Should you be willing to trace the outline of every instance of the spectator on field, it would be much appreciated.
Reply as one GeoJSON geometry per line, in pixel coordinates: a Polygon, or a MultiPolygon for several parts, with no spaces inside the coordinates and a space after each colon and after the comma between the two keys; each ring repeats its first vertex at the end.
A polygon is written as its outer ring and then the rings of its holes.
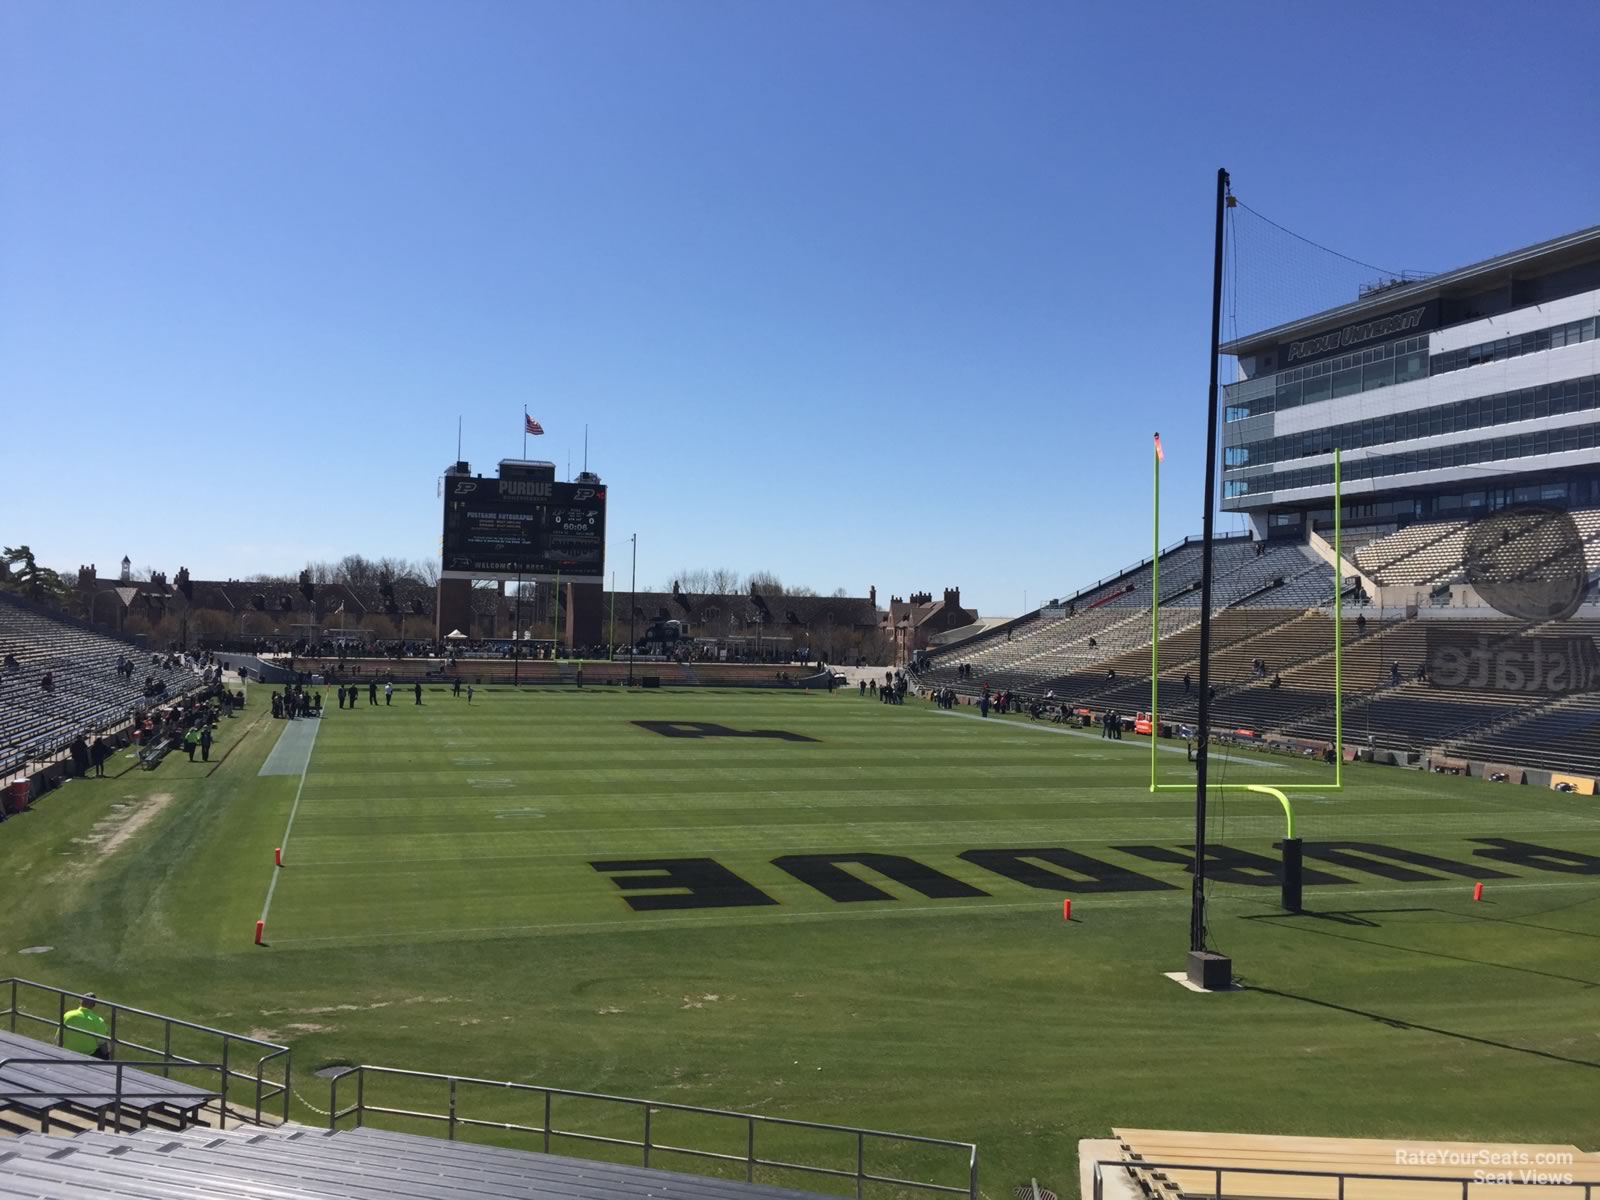
{"type": "Polygon", "coordinates": [[[377,704],[377,685],[376,680],[369,681],[368,696],[369,707],[377,704]]]}
{"type": "Polygon", "coordinates": [[[88,745],[81,735],[74,739],[69,748],[69,753],[74,769],[74,773],[80,777],[86,776],[88,771],[90,757],[88,745]]]}
{"type": "Polygon", "coordinates": [[[466,688],[466,695],[469,706],[472,702],[474,694],[474,687],[470,683],[466,688]]]}
{"type": "Polygon", "coordinates": [[[103,738],[97,736],[90,748],[91,761],[97,777],[104,777],[104,763],[110,755],[110,748],[103,738]]]}
{"type": "Polygon", "coordinates": [[[201,749],[202,761],[209,762],[209,753],[213,743],[213,734],[208,724],[199,734],[198,743],[201,749]]]}
{"type": "Polygon", "coordinates": [[[384,691],[385,705],[388,706],[392,705],[393,684],[387,681],[384,686],[384,691]]]}
{"type": "Polygon", "coordinates": [[[422,685],[418,681],[414,686],[414,703],[420,706],[423,702],[422,695],[422,685]]]}
{"type": "Polygon", "coordinates": [[[194,754],[200,743],[201,737],[198,729],[192,727],[183,735],[183,743],[190,761],[194,761],[194,754]]]}
{"type": "Polygon", "coordinates": [[[105,1021],[96,1011],[96,995],[91,992],[83,996],[79,1007],[66,1012],[62,1019],[61,1045],[68,1050],[106,1060],[112,1059],[109,1031],[105,1021]]]}
{"type": "Polygon", "coordinates": [[[983,718],[987,717],[990,705],[990,698],[986,688],[979,701],[980,714],[983,718]]]}

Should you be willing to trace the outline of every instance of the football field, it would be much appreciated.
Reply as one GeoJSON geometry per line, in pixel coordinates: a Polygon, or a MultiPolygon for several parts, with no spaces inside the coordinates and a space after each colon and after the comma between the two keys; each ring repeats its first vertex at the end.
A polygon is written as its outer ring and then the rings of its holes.
{"type": "MultiPolygon", "coordinates": [[[[1192,795],[1148,792],[1149,742],[907,703],[893,708],[852,693],[481,689],[471,704],[430,687],[420,707],[400,688],[391,706],[330,707],[319,722],[273,722],[260,686],[219,742],[227,759],[72,783],[0,830],[5,971],[292,1043],[300,1094],[325,1106],[326,1084],[309,1073],[328,1062],[375,1063],[976,1140],[987,1196],[1028,1181],[1074,1193],[1076,1139],[1127,1126],[1600,1144],[1600,952],[1600,805],[1592,798],[1384,768],[1347,767],[1345,791],[1295,791],[1296,831],[1306,841],[1306,915],[1281,913],[1274,871],[1284,815],[1268,797],[1233,794],[1213,804],[1211,937],[1248,986],[1230,995],[1195,995],[1169,980],[1187,949],[1192,795]],[[267,946],[250,944],[265,909],[267,946]]],[[[1331,782],[1331,767],[1239,753],[1215,761],[1228,781],[1331,782]]],[[[1162,780],[1193,778],[1181,744],[1161,745],[1162,780]]]]}

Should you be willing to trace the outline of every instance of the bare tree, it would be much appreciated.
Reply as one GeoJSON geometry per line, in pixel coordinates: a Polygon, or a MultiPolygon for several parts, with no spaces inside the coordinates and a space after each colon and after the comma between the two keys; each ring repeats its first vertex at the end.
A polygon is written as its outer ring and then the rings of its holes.
{"type": "Polygon", "coordinates": [[[391,581],[406,576],[410,564],[405,559],[392,556],[382,556],[373,565],[376,569],[379,578],[391,581]]]}
{"type": "Polygon", "coordinates": [[[343,557],[335,567],[335,581],[356,588],[374,587],[379,581],[378,563],[359,554],[350,554],[343,557]]]}
{"type": "Polygon", "coordinates": [[[752,572],[746,582],[746,590],[757,592],[764,595],[784,595],[784,587],[780,579],[775,573],[765,570],[752,572]]]}
{"type": "Polygon", "coordinates": [[[407,574],[412,578],[417,580],[430,587],[438,586],[440,570],[438,560],[434,558],[413,560],[408,567],[407,574]]]}
{"type": "Polygon", "coordinates": [[[674,579],[682,591],[694,594],[711,594],[714,590],[710,570],[703,568],[681,569],[674,579]]]}

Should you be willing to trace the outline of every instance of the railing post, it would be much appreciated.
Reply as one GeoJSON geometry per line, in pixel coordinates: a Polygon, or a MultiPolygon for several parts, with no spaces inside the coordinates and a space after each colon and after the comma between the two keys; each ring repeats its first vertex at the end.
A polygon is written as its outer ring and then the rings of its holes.
{"type": "Polygon", "coordinates": [[[328,1126],[330,1131],[336,1131],[338,1115],[338,1094],[339,1080],[344,1072],[340,1072],[330,1076],[330,1084],[328,1126]]]}
{"type": "Polygon", "coordinates": [[[544,1095],[543,1140],[543,1149],[545,1153],[549,1153],[551,1144],[551,1129],[552,1095],[547,1088],[544,1095]]]}
{"type": "Polygon", "coordinates": [[[1337,1200],[1344,1200],[1345,1196],[1345,1177],[1342,1173],[1338,1178],[1337,1183],[1337,1200]]]}
{"type": "Polygon", "coordinates": [[[58,1011],[56,1035],[56,1045],[64,1047],[64,1018],[66,1010],[66,994],[58,989],[58,1011]]]}
{"type": "Polygon", "coordinates": [[[229,1047],[230,1040],[227,1034],[223,1034],[221,1065],[221,1076],[219,1090],[221,1094],[221,1105],[224,1116],[224,1128],[228,1101],[229,1065],[229,1047]]]}
{"type": "Polygon", "coordinates": [[[110,1039],[110,1053],[115,1056],[118,1044],[117,1030],[118,1026],[118,1017],[121,1006],[113,1006],[111,1012],[111,1018],[109,1031],[110,1039]]]}
{"type": "MultiPolygon", "coordinates": [[[[969,1200],[978,1200],[979,1195],[978,1186],[978,1170],[976,1146],[973,1146],[969,1156],[969,1200]]],[[[1098,1163],[1096,1169],[1097,1174],[1096,1181],[1096,1200],[1100,1200],[1099,1192],[1098,1163]]]]}
{"type": "Polygon", "coordinates": [[[1222,1170],[1220,1167],[1215,1170],[1215,1188],[1214,1195],[1217,1200],[1221,1200],[1222,1196],[1222,1170]]]}
{"type": "Polygon", "coordinates": [[[1100,1161],[1096,1161],[1093,1166],[1092,1177],[1092,1200],[1102,1200],[1103,1190],[1102,1165],[1100,1161]]]}
{"type": "Polygon", "coordinates": [[[10,986],[10,1031],[15,1033],[17,1024],[18,986],[14,976],[10,986]]]}
{"type": "MultiPolygon", "coordinates": [[[[163,1057],[170,1062],[172,1055],[171,1051],[172,1033],[172,1024],[170,1019],[165,1019],[164,1027],[163,1057]]],[[[163,1078],[170,1078],[170,1066],[163,1064],[163,1078]]]]}
{"type": "Polygon", "coordinates": [[[643,1166],[648,1167],[650,1162],[652,1106],[647,1102],[644,1107],[643,1166]]]}
{"type": "Polygon", "coordinates": [[[755,1162],[755,1121],[753,1116],[747,1116],[747,1182],[753,1182],[753,1173],[755,1162]]]}
{"type": "Polygon", "coordinates": [[[283,1098],[283,1120],[288,1123],[290,1116],[290,1101],[292,1074],[292,1051],[286,1051],[284,1055],[284,1080],[282,1092],[283,1098]]]}
{"type": "Polygon", "coordinates": [[[262,1096],[264,1084],[265,1056],[258,1058],[256,1070],[255,1085],[254,1123],[260,1126],[262,1118],[262,1096]]]}
{"type": "Polygon", "coordinates": [[[452,1076],[449,1081],[449,1094],[448,1101],[449,1105],[448,1116],[448,1139],[454,1141],[456,1136],[457,1086],[457,1080],[452,1076]]]}
{"type": "Polygon", "coordinates": [[[857,1130],[856,1137],[857,1144],[856,1151],[856,1182],[855,1193],[857,1200],[861,1200],[863,1191],[864,1155],[864,1134],[861,1130],[857,1130]]]}
{"type": "Polygon", "coordinates": [[[356,1124],[358,1128],[362,1127],[364,1120],[364,1094],[365,1068],[363,1064],[357,1068],[358,1076],[356,1110],[356,1124]]]}

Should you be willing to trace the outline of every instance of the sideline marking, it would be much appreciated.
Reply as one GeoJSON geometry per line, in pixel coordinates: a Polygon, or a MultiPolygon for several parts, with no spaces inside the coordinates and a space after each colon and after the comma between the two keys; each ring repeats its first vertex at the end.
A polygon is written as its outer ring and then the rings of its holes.
{"type": "MultiPolygon", "coordinates": [[[[1023,729],[1109,743],[1121,741],[1117,739],[1102,738],[1084,731],[1039,724],[1008,721],[1003,718],[987,718],[963,712],[937,709],[935,715],[963,718],[1018,729],[1023,729]]],[[[1211,755],[1212,760],[1254,764],[1260,760],[1219,753],[1211,755]]],[[[1293,772],[1304,773],[1304,764],[1290,760],[1276,765],[1293,772]]],[[[1186,748],[1157,743],[1156,751],[1174,754],[1187,752],[1186,748]]],[[[1134,742],[1129,748],[1138,749],[1145,748],[1145,743],[1134,742]]]]}
{"type": "MultiPolygon", "coordinates": [[[[306,741],[304,759],[301,768],[299,782],[283,836],[278,845],[280,849],[286,852],[303,790],[317,732],[320,728],[320,718],[313,726],[310,738],[306,741]]],[[[260,918],[264,924],[267,919],[278,879],[282,870],[274,865],[260,918]]]]}
{"type": "MultiPolygon", "coordinates": [[[[343,941],[362,942],[384,938],[438,937],[445,938],[482,934],[505,936],[585,930],[612,932],[645,932],[665,926],[706,925],[732,926],[750,920],[782,924],[827,921],[857,921],[932,914],[977,915],[1034,908],[1059,922],[1059,894],[1035,901],[946,905],[923,905],[858,912],[819,911],[772,913],[758,918],[716,915],[699,918],[628,919],[633,914],[615,920],[479,927],[372,931],[360,934],[321,935],[291,939],[281,944],[302,945],[343,941]]],[[[1374,896],[1448,892],[1461,889],[1460,880],[1417,881],[1406,887],[1366,888],[1341,889],[1340,896],[1352,899],[1374,896]]],[[[1182,897],[1182,892],[1095,898],[1094,910],[1169,904],[1182,897]]],[[[1510,880],[1496,883],[1496,891],[1598,887],[1594,880],[1510,880]]],[[[1270,902],[1263,898],[1262,906],[1271,910],[1270,902]]],[[[1290,916],[1273,909],[1275,915],[1290,916]]]]}
{"type": "Polygon", "coordinates": [[[275,776],[294,775],[303,772],[304,762],[309,760],[311,746],[314,742],[321,718],[300,718],[286,723],[272,749],[258,772],[258,776],[275,776]]]}

